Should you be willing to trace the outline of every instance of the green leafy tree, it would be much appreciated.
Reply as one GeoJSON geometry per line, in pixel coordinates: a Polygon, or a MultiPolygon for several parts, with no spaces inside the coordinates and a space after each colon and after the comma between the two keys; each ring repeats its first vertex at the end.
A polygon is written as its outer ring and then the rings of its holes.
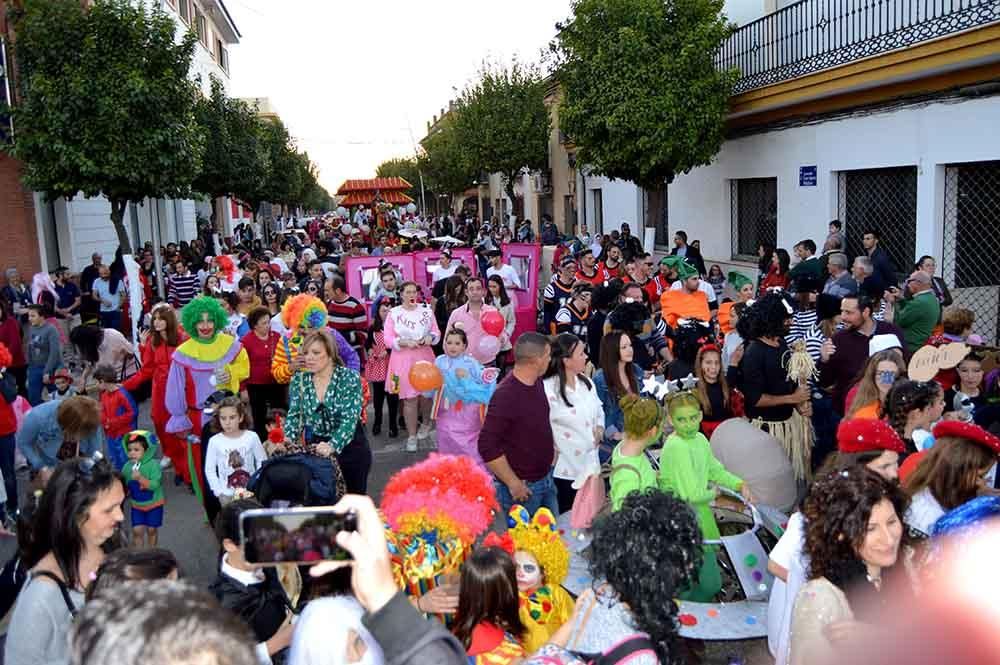
{"type": "Polygon", "coordinates": [[[188,74],[197,37],[190,33],[177,40],[175,21],[161,10],[127,0],[96,0],[86,12],[78,0],[33,0],[15,15],[16,55],[19,66],[19,104],[12,110],[17,133],[11,153],[24,164],[23,177],[26,185],[50,198],[105,195],[111,203],[111,218],[124,254],[133,251],[123,221],[127,204],[150,198],[182,198],[190,195],[190,185],[200,168],[205,144],[194,114],[198,91],[188,74]]]}
{"type": "MultiPolygon", "coordinates": [[[[395,158],[383,162],[376,168],[376,176],[381,178],[394,177],[401,177],[412,185],[405,193],[416,201],[420,201],[421,197],[420,184],[422,167],[414,156],[406,158],[395,158]]],[[[425,196],[430,197],[434,195],[427,186],[425,177],[425,196]]]]}
{"type": "Polygon", "coordinates": [[[547,167],[550,126],[550,115],[545,103],[546,84],[536,67],[515,62],[509,67],[487,66],[482,70],[478,81],[463,92],[456,105],[454,122],[458,144],[464,152],[464,158],[475,172],[498,173],[502,175],[505,190],[510,200],[514,200],[514,183],[523,169],[538,170],[547,167]]]}
{"type": "Polygon", "coordinates": [[[711,162],[721,147],[729,97],[737,75],[735,70],[718,70],[713,58],[731,31],[722,13],[723,0],[574,0],[572,20],[559,27],[559,33],[552,46],[562,97],[559,110],[560,128],[577,144],[579,161],[600,175],[630,180],[650,189],[673,179],[674,175],[711,162]]]}
{"type": "Polygon", "coordinates": [[[255,110],[243,101],[228,97],[221,82],[213,76],[211,80],[211,95],[197,99],[195,114],[206,140],[205,153],[200,171],[193,183],[193,189],[210,197],[212,209],[211,220],[214,228],[220,232],[221,217],[218,213],[218,201],[221,197],[234,196],[241,198],[244,193],[257,191],[262,187],[267,168],[268,155],[265,150],[260,123],[255,110]]]}
{"type": "Polygon", "coordinates": [[[291,138],[285,126],[278,118],[258,118],[258,130],[265,156],[265,161],[259,186],[238,194],[257,214],[263,202],[282,205],[291,205],[302,189],[301,163],[298,158],[291,138]]]}
{"type": "Polygon", "coordinates": [[[463,193],[475,180],[477,171],[470,163],[460,145],[454,123],[449,118],[442,121],[434,133],[425,138],[422,143],[422,153],[418,159],[422,171],[425,177],[425,185],[432,191],[453,196],[463,193]]]}

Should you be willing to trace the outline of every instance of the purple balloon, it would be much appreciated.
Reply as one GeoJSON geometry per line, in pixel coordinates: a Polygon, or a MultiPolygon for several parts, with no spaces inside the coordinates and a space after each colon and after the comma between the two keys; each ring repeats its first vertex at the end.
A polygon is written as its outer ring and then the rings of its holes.
{"type": "Polygon", "coordinates": [[[499,351],[501,346],[499,338],[495,336],[483,336],[478,343],[478,349],[480,356],[488,358],[494,358],[499,351]]]}

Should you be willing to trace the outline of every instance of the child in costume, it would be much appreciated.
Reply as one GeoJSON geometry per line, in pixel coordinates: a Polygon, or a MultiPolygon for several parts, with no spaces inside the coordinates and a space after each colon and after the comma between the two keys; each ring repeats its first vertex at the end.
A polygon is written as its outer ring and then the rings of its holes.
{"type": "MultiPolygon", "coordinates": [[[[391,477],[384,490],[380,509],[387,522],[386,534],[394,577],[400,588],[407,593],[418,610],[425,611],[428,595],[449,597],[457,604],[457,589],[453,589],[461,566],[467,557],[477,537],[488,529],[498,508],[492,476],[467,457],[432,453],[427,460],[403,469],[391,477]]],[[[448,624],[451,615],[435,614],[448,624]]]]}
{"type": "Polygon", "coordinates": [[[201,296],[192,300],[181,312],[183,328],[192,336],[174,350],[167,380],[165,403],[170,416],[166,426],[167,432],[186,436],[192,434],[189,461],[192,483],[196,494],[204,504],[202,483],[203,453],[200,439],[204,422],[203,408],[209,396],[218,391],[227,390],[235,394],[239,393],[242,382],[249,377],[249,359],[239,340],[220,332],[226,327],[227,317],[222,307],[214,298],[201,296]]]}
{"type": "Polygon", "coordinates": [[[657,486],[657,474],[645,452],[647,448],[659,439],[663,429],[664,413],[660,404],[655,399],[641,398],[632,394],[621,397],[620,403],[624,416],[624,437],[612,452],[610,482],[611,490],[610,495],[612,510],[618,510],[627,495],[634,491],[643,491],[648,488],[657,486]]]}
{"type": "MultiPolygon", "coordinates": [[[[328,318],[327,308],[319,298],[306,294],[301,294],[288,299],[282,308],[281,317],[287,332],[283,335],[280,343],[276,347],[272,364],[272,374],[278,383],[289,384],[293,375],[304,367],[303,361],[298,358],[300,348],[306,332],[327,326],[328,318]]],[[[339,354],[346,367],[359,372],[361,368],[359,356],[355,350],[339,332],[331,328],[330,332],[336,342],[339,354]]]]}
{"type": "Polygon", "coordinates": [[[525,631],[519,612],[519,601],[515,563],[513,559],[514,545],[509,535],[500,536],[490,532],[481,546],[474,551],[462,566],[459,605],[452,631],[467,651],[470,665],[510,665],[525,657],[525,652],[520,640],[525,631]]]}
{"type": "MultiPolygon", "coordinates": [[[[702,412],[699,400],[690,390],[695,380],[691,378],[682,381],[685,389],[667,395],[667,409],[674,432],[667,437],[660,456],[659,488],[674,495],[689,504],[696,513],[704,540],[716,540],[721,536],[710,505],[716,496],[716,490],[708,485],[713,483],[742,493],[748,502],[751,498],[748,486],[738,477],[728,472],[713,454],[707,439],[700,431],[702,412]]],[[[709,603],[721,589],[722,583],[714,546],[705,545],[704,557],[697,585],[682,595],[681,599],[709,603]]],[[[669,382],[668,387],[677,386],[677,382],[669,382]]]]}
{"type": "Polygon", "coordinates": [[[165,501],[161,483],[162,469],[155,455],[158,444],[155,434],[144,430],[135,430],[126,434],[118,443],[127,456],[127,460],[120,469],[127,485],[131,509],[132,539],[131,546],[136,547],[156,547],[158,540],[158,529],[162,526],[165,501]]]}
{"type": "Polygon", "coordinates": [[[127,457],[122,442],[125,434],[138,427],[138,409],[130,394],[117,383],[118,372],[109,365],[99,365],[94,373],[100,392],[101,415],[103,430],[105,435],[109,459],[114,467],[120,469],[125,465],[127,457]]]}
{"type": "Polygon", "coordinates": [[[570,555],[558,532],[555,518],[547,508],[540,508],[532,518],[523,506],[515,504],[508,514],[508,533],[514,542],[518,589],[520,600],[520,617],[526,629],[523,645],[527,653],[533,653],[550,639],[553,633],[561,627],[572,615],[574,608],[574,600],[560,585],[568,572],[570,555]]]}
{"type": "Polygon", "coordinates": [[[73,384],[73,377],[67,368],[60,368],[53,373],[52,380],[55,386],[55,391],[47,395],[46,401],[63,401],[69,397],[76,395],[77,391],[73,384]]]}
{"type": "Polygon", "coordinates": [[[445,335],[444,346],[445,354],[437,357],[435,363],[443,376],[443,386],[435,393],[431,416],[437,421],[437,449],[443,454],[467,455],[481,466],[485,466],[478,451],[478,438],[485,412],[496,386],[497,368],[486,369],[468,353],[468,339],[464,330],[453,328],[445,335]]]}
{"type": "Polygon", "coordinates": [[[230,256],[223,255],[215,258],[215,268],[221,290],[228,293],[233,293],[237,291],[239,281],[242,277],[242,273],[237,268],[236,264],[230,256]]]}

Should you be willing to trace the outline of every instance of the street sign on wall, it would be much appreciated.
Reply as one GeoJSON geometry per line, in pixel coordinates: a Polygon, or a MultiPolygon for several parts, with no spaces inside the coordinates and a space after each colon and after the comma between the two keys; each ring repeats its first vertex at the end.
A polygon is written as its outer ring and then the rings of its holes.
{"type": "Polygon", "coordinates": [[[800,166],[799,179],[799,185],[803,187],[813,187],[817,185],[817,165],[811,165],[809,166],[800,166]]]}

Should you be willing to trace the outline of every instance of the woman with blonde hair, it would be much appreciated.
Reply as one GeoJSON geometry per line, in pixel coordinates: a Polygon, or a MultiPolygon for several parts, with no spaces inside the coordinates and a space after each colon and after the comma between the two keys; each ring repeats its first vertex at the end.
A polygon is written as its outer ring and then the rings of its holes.
{"type": "Polygon", "coordinates": [[[907,370],[900,348],[893,348],[881,351],[869,357],[855,386],[849,394],[847,402],[849,405],[846,419],[878,419],[882,417],[886,396],[897,379],[906,377],[907,370]]]}

